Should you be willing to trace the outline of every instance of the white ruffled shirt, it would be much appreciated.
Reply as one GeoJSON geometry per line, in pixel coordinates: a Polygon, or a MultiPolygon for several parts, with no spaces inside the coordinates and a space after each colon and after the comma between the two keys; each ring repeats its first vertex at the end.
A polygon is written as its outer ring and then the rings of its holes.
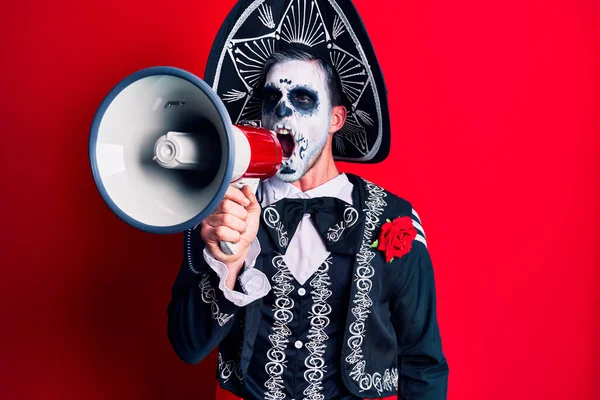
{"type": "MultiPolygon", "coordinates": [[[[330,254],[310,218],[310,214],[306,213],[300,222],[296,231],[289,244],[283,259],[290,272],[299,284],[304,284],[330,254]]],[[[239,306],[244,306],[266,295],[271,289],[268,279],[264,273],[253,268],[257,257],[260,253],[260,244],[256,238],[251,244],[247,255],[244,269],[238,278],[241,285],[246,293],[231,290],[224,285],[228,275],[227,266],[213,257],[208,249],[204,248],[204,259],[220,278],[219,288],[223,291],[225,298],[239,306]]],[[[294,186],[275,177],[263,183],[263,198],[261,204],[263,208],[284,198],[302,198],[335,197],[352,205],[352,192],[353,186],[345,174],[341,174],[327,182],[304,193],[294,186]]]]}

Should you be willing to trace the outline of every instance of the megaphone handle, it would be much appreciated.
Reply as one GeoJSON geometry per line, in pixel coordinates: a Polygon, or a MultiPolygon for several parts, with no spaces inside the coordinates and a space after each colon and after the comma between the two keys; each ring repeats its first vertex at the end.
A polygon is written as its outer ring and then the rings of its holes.
{"type": "Polygon", "coordinates": [[[219,242],[222,252],[228,255],[232,255],[236,253],[239,246],[235,243],[234,243],[222,241],[219,242]]]}
{"type": "MultiPolygon", "coordinates": [[[[256,194],[260,180],[257,178],[243,178],[239,180],[231,183],[231,185],[241,190],[243,186],[247,185],[251,187],[252,192],[256,194]]],[[[225,254],[230,255],[237,253],[238,248],[238,244],[224,241],[219,242],[221,249],[225,254]]]]}

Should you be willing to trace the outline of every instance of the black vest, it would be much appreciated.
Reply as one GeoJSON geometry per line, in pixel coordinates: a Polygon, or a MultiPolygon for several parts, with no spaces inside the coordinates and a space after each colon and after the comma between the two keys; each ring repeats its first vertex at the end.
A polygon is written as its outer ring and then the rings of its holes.
{"type": "Polygon", "coordinates": [[[340,361],[345,322],[354,257],[332,253],[303,285],[299,284],[291,274],[280,254],[264,255],[263,272],[269,277],[272,289],[263,300],[261,321],[248,371],[245,377],[246,399],[358,399],[348,392],[341,379],[340,361]]]}

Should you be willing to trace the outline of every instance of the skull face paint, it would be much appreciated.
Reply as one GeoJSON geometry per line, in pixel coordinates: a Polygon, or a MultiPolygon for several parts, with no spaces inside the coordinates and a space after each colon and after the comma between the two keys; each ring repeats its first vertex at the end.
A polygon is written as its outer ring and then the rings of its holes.
{"type": "Polygon", "coordinates": [[[264,98],[262,120],[263,126],[276,132],[284,153],[283,162],[276,176],[287,182],[294,182],[298,180],[309,170],[320,155],[328,137],[332,106],[329,97],[325,74],[321,68],[316,62],[296,60],[290,60],[273,65],[267,74],[264,91],[264,98]]]}

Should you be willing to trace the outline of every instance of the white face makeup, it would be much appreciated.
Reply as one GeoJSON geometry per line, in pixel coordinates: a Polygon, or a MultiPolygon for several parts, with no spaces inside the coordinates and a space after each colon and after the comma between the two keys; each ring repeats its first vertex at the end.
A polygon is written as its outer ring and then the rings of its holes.
{"type": "Polygon", "coordinates": [[[292,60],[275,64],[268,72],[265,83],[262,122],[264,127],[275,131],[283,149],[283,161],[277,175],[282,181],[291,182],[299,180],[310,168],[320,155],[328,136],[332,108],[327,87],[325,73],[317,63],[310,61],[292,60]]]}

